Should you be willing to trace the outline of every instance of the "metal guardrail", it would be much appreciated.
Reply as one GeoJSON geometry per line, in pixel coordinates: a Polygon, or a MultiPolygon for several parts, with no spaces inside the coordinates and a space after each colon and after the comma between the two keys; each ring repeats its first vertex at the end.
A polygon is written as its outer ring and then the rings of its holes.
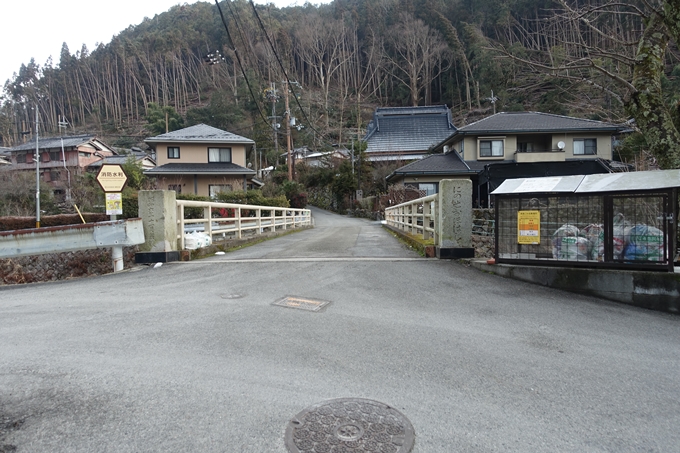
{"type": "Polygon", "coordinates": [[[240,239],[246,231],[256,235],[274,231],[280,229],[284,230],[301,226],[311,225],[311,213],[310,209],[304,209],[212,202],[208,202],[188,200],[176,200],[177,212],[177,236],[181,249],[185,249],[185,231],[203,231],[211,236],[218,235],[224,236],[228,235],[240,239]],[[185,219],[185,208],[201,208],[203,212],[203,218],[185,219]]]}
{"type": "Polygon", "coordinates": [[[439,194],[435,194],[411,201],[402,203],[385,209],[385,216],[386,224],[392,227],[413,235],[421,236],[424,240],[433,239],[437,244],[439,234],[437,230],[437,215],[439,207],[439,194]]]}
{"type": "Polygon", "coordinates": [[[0,232],[0,258],[4,258],[93,249],[111,246],[113,267],[115,272],[123,270],[123,247],[128,246],[143,244],[145,240],[142,218],[132,218],[134,219],[121,220],[84,224],[0,232]]]}

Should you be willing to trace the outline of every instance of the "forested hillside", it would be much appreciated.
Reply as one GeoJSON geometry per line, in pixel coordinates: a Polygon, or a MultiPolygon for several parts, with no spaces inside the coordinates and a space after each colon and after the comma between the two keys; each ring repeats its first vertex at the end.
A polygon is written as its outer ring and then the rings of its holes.
{"type": "Polygon", "coordinates": [[[676,0],[628,0],[623,2],[546,0],[335,0],[331,4],[278,9],[273,6],[254,6],[246,0],[220,2],[227,28],[223,25],[218,8],[213,2],[178,6],[121,32],[113,41],[90,51],[86,47],[75,52],[64,46],[58,61],[21,66],[16,78],[5,83],[0,114],[0,133],[4,147],[19,143],[23,132],[33,128],[32,107],[37,104],[43,133],[58,134],[58,117],[63,114],[77,129],[98,133],[114,145],[129,146],[140,141],[152,131],[143,129],[150,115],[177,114],[177,126],[202,122],[256,139],[259,149],[273,154],[272,109],[282,116],[284,87],[290,85],[290,107],[300,129],[294,129],[295,144],[321,148],[361,137],[375,106],[448,104],[458,126],[498,111],[532,110],[614,121],[635,120],[645,136],[640,145],[653,151],[665,167],[680,167],[679,103],[680,75],[677,46],[680,35],[680,3],[676,0]]]}

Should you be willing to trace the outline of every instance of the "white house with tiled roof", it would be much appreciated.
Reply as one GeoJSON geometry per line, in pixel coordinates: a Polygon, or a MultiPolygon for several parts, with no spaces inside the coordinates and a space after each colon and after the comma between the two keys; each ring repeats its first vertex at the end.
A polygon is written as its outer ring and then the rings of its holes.
{"type": "Polygon", "coordinates": [[[252,185],[255,172],[247,167],[246,160],[247,152],[255,147],[253,140],[203,124],[199,124],[190,127],[152,137],[144,141],[156,151],[156,168],[144,172],[147,175],[156,177],[161,188],[175,191],[179,193],[189,193],[204,196],[214,196],[220,192],[245,189],[252,185]]]}

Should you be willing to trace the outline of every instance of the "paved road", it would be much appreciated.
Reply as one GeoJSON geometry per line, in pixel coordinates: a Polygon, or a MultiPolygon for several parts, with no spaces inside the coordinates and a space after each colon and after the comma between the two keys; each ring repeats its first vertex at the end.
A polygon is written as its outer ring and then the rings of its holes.
{"type": "Polygon", "coordinates": [[[219,257],[75,281],[0,288],[0,445],[16,446],[16,452],[286,452],[282,436],[289,420],[302,409],[331,398],[363,397],[391,404],[411,420],[416,432],[415,452],[677,452],[680,444],[680,318],[504,279],[451,262],[421,259],[372,222],[315,211],[316,228],[277,239],[219,257]],[[323,311],[316,313],[271,305],[285,295],[331,301],[323,311]]]}

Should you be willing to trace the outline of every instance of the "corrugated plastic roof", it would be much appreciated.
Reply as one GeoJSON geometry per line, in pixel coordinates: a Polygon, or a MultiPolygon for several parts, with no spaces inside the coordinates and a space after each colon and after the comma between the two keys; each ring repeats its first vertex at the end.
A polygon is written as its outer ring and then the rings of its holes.
{"type": "Polygon", "coordinates": [[[655,171],[600,174],[554,177],[509,179],[502,183],[497,189],[492,192],[492,195],[518,193],[549,193],[554,192],[577,193],[590,193],[659,190],[680,187],[680,170],[661,170],[655,171]]]}

